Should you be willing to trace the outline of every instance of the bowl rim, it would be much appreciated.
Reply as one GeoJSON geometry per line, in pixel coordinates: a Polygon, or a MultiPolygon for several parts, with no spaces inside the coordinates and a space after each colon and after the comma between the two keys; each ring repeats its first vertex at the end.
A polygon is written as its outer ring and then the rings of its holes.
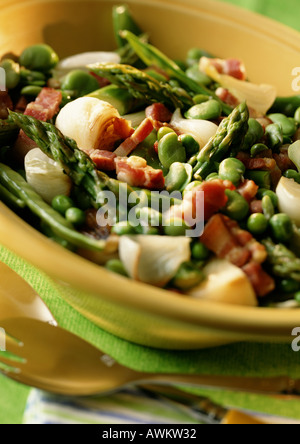
{"type": "MultiPolygon", "coordinates": [[[[196,326],[206,327],[224,331],[257,335],[266,335],[266,337],[292,335],[292,330],[300,324],[300,316],[298,311],[275,308],[251,307],[236,306],[184,297],[180,295],[145,284],[129,280],[120,276],[116,275],[89,261],[56,245],[25,222],[6,206],[0,202],[0,242],[7,248],[23,258],[56,280],[123,307],[182,322],[196,326]]],[[[180,10],[189,10],[216,15],[223,20],[233,20],[241,26],[248,26],[256,32],[263,33],[289,47],[297,50],[300,46],[300,33],[273,20],[235,6],[211,0],[161,0],[129,0],[128,4],[149,4],[161,7],[175,7],[180,10]]],[[[16,6],[16,0],[5,3],[1,8],[12,8],[16,6]]],[[[36,3],[36,0],[24,0],[22,4],[36,3]]],[[[67,2],[76,2],[81,0],[63,0],[67,2]]],[[[41,0],[46,3],[50,0],[41,0]]]]}

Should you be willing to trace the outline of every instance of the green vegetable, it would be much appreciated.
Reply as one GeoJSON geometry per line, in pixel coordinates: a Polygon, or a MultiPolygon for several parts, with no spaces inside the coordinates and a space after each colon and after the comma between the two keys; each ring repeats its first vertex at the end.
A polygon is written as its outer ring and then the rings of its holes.
{"type": "Polygon", "coordinates": [[[228,197],[228,201],[224,210],[224,213],[229,217],[237,221],[241,221],[246,218],[249,212],[249,205],[248,203],[243,196],[236,191],[228,190],[226,190],[225,193],[228,197]]]}
{"type": "Polygon", "coordinates": [[[284,293],[294,293],[299,291],[300,289],[300,283],[292,279],[282,279],[280,283],[280,290],[284,293]]]}
{"type": "Polygon", "coordinates": [[[20,69],[21,85],[26,86],[46,86],[47,79],[44,73],[37,71],[33,71],[23,68],[20,69]]]}
{"type": "Polygon", "coordinates": [[[294,119],[289,119],[286,115],[278,113],[274,113],[276,114],[271,114],[267,117],[275,123],[280,125],[282,129],[283,135],[288,137],[292,137],[295,133],[297,129],[296,123],[294,119]]]}
{"type": "Polygon", "coordinates": [[[207,176],[205,180],[208,181],[220,179],[220,178],[218,174],[219,173],[211,173],[211,174],[207,176]]]}
{"type": "Polygon", "coordinates": [[[294,298],[296,301],[297,302],[300,304],[300,292],[299,291],[295,293],[294,298]]]}
{"type": "Polygon", "coordinates": [[[265,196],[262,199],[262,206],[263,212],[268,221],[269,220],[273,217],[275,213],[275,209],[271,197],[267,195],[263,195],[265,196]]]}
{"type": "Polygon", "coordinates": [[[246,179],[252,180],[260,187],[258,188],[269,189],[271,188],[271,175],[269,171],[253,170],[247,170],[245,174],[246,179]]]}
{"type": "Polygon", "coordinates": [[[138,36],[142,34],[142,32],[138,25],[133,18],[129,8],[127,5],[119,5],[113,7],[113,25],[115,37],[117,43],[119,48],[126,46],[127,42],[120,35],[120,31],[127,30],[138,36]]]}
{"type": "Polygon", "coordinates": [[[99,84],[96,78],[90,74],[80,69],[76,69],[69,72],[64,78],[62,82],[61,87],[62,91],[72,91],[73,98],[78,98],[89,94],[90,93],[99,89],[99,84]]]}
{"type": "Polygon", "coordinates": [[[210,252],[204,244],[200,242],[197,242],[192,245],[192,258],[198,261],[205,261],[209,258],[210,254],[210,252]]]}
{"type": "Polygon", "coordinates": [[[158,141],[159,141],[166,135],[171,133],[175,133],[176,132],[172,129],[168,127],[161,127],[158,131],[157,135],[158,137],[158,141]]]}
{"type": "Polygon", "coordinates": [[[183,88],[173,88],[167,83],[159,82],[144,72],[138,69],[128,65],[108,64],[96,64],[94,65],[89,65],[89,70],[97,74],[102,77],[107,78],[111,83],[127,90],[131,95],[137,99],[144,100],[145,102],[150,104],[159,102],[165,104],[167,107],[185,109],[193,105],[193,99],[183,88]]]}
{"type": "Polygon", "coordinates": [[[200,284],[205,278],[203,272],[192,263],[188,262],[181,265],[173,280],[172,281],[172,285],[179,289],[183,291],[187,291],[196,286],[200,284]]]}
{"type": "Polygon", "coordinates": [[[55,51],[48,45],[44,44],[36,44],[38,45],[33,45],[26,48],[22,53],[19,60],[20,64],[25,67],[29,69],[38,71],[47,72],[55,67],[59,63],[59,58],[55,51]]]}
{"type": "Polygon", "coordinates": [[[213,120],[217,119],[221,116],[222,112],[222,108],[220,104],[220,103],[215,100],[212,99],[207,101],[200,104],[195,105],[191,108],[185,113],[185,117],[188,119],[213,120]]]}
{"type": "Polygon", "coordinates": [[[281,243],[285,243],[289,241],[293,235],[293,225],[290,217],[286,214],[281,213],[273,216],[269,221],[272,233],[273,238],[277,241],[281,243]]]}
{"type": "Polygon", "coordinates": [[[4,59],[0,64],[0,68],[4,69],[6,74],[6,88],[10,90],[11,89],[13,89],[17,87],[19,83],[21,78],[20,73],[20,65],[13,60],[9,59],[4,59]]]}
{"type": "Polygon", "coordinates": [[[204,86],[196,82],[187,76],[185,72],[181,70],[179,66],[160,51],[152,45],[144,43],[132,33],[128,31],[121,32],[121,36],[126,39],[141,59],[148,66],[155,66],[161,69],[165,72],[172,78],[177,79],[180,83],[187,91],[191,91],[195,94],[202,94],[211,96],[217,100],[221,104],[223,111],[227,116],[232,110],[232,108],[225,104],[213,93],[204,86]]]}
{"type": "Polygon", "coordinates": [[[215,171],[215,162],[220,162],[224,159],[229,156],[230,152],[242,144],[248,129],[249,110],[246,104],[243,103],[236,107],[229,117],[223,120],[219,126],[216,134],[201,151],[197,157],[197,163],[194,169],[195,177],[196,179],[200,178],[205,179],[210,173],[215,171]]]}
{"type": "Polygon", "coordinates": [[[246,151],[250,150],[250,148],[261,140],[264,134],[264,130],[262,126],[256,119],[250,118],[248,121],[248,130],[245,137],[244,141],[241,147],[241,150],[246,151]]]}
{"type": "Polygon", "coordinates": [[[25,204],[24,200],[20,199],[6,188],[2,185],[0,183],[0,200],[4,202],[8,205],[14,207],[12,208],[20,209],[24,209],[26,206],[26,202],[25,204]]]}
{"type": "Polygon", "coordinates": [[[267,139],[267,143],[270,148],[275,151],[279,149],[283,144],[283,131],[281,125],[277,123],[273,123],[275,124],[268,125],[265,132],[267,139]]]}
{"type": "Polygon", "coordinates": [[[199,62],[202,57],[213,58],[213,55],[212,55],[206,51],[198,48],[192,48],[188,51],[187,58],[187,64],[190,66],[194,66],[195,64],[199,64],[199,62]]]}
{"type": "Polygon", "coordinates": [[[19,133],[19,129],[17,125],[9,119],[7,120],[0,120],[0,148],[3,147],[8,146],[12,146],[17,138],[17,137],[19,133]]]}
{"type": "Polygon", "coordinates": [[[277,97],[272,107],[269,111],[269,113],[281,113],[289,117],[294,117],[294,115],[296,111],[300,106],[300,95],[296,95],[298,96],[286,97],[277,97]]]}
{"type": "Polygon", "coordinates": [[[283,173],[284,177],[289,178],[287,179],[292,179],[299,184],[300,184],[300,173],[294,170],[288,170],[283,173]]]}
{"type": "Polygon", "coordinates": [[[183,196],[184,196],[195,188],[199,186],[203,182],[198,181],[194,181],[190,183],[185,187],[183,194],[183,196]]]}
{"type": "Polygon", "coordinates": [[[136,211],[136,215],[138,219],[141,223],[143,227],[147,226],[154,227],[159,227],[162,223],[162,214],[158,211],[152,208],[144,207],[140,208],[136,211]]]}
{"type": "Polygon", "coordinates": [[[263,152],[267,150],[268,150],[268,148],[265,144],[259,143],[252,146],[250,151],[251,155],[251,157],[255,158],[257,156],[263,152]]]}
{"type": "Polygon", "coordinates": [[[295,112],[294,117],[294,121],[295,119],[296,124],[300,125],[300,105],[295,112]]]}
{"type": "Polygon", "coordinates": [[[55,211],[52,207],[45,203],[43,200],[23,178],[23,177],[4,164],[0,164],[0,180],[1,184],[19,199],[25,203],[32,213],[39,217],[41,221],[45,222],[57,236],[65,240],[78,247],[85,248],[97,251],[102,251],[105,247],[105,241],[101,241],[85,236],[73,229],[72,225],[59,213],[55,211]]]}
{"type": "Polygon", "coordinates": [[[169,173],[165,178],[165,184],[166,190],[170,193],[174,191],[183,191],[187,186],[191,182],[193,174],[193,170],[191,165],[177,162],[174,162],[170,167],[169,173]]]}
{"type": "Polygon", "coordinates": [[[275,243],[269,238],[262,241],[262,242],[266,249],[268,254],[268,259],[267,261],[273,275],[280,277],[284,279],[293,279],[298,282],[300,282],[300,259],[296,257],[296,255],[285,246],[286,245],[275,243]]]}
{"type": "Polygon", "coordinates": [[[247,222],[247,227],[250,232],[254,235],[262,235],[267,230],[268,226],[268,220],[263,214],[259,213],[255,213],[250,216],[247,222]]]}
{"type": "Polygon", "coordinates": [[[40,86],[29,85],[24,87],[23,87],[21,91],[21,94],[25,96],[29,96],[33,98],[35,98],[39,95],[42,90],[42,87],[40,86]]]}
{"type": "Polygon", "coordinates": [[[75,207],[68,208],[65,214],[66,220],[73,224],[76,227],[80,227],[85,223],[86,219],[86,217],[85,212],[80,209],[75,207]]]}
{"type": "Polygon", "coordinates": [[[134,112],[137,108],[142,102],[137,100],[126,90],[115,85],[109,85],[105,87],[94,91],[87,96],[93,97],[98,99],[109,103],[117,109],[121,116],[134,112]]]}
{"type": "Polygon", "coordinates": [[[297,168],[299,173],[300,173],[300,140],[299,140],[290,145],[288,152],[289,159],[294,163],[297,168]]]}
{"type": "Polygon", "coordinates": [[[235,158],[227,158],[221,162],[219,169],[219,177],[223,180],[228,180],[232,182],[236,187],[239,185],[243,178],[244,172],[245,174],[246,169],[243,163],[239,160],[235,158]]]}
{"type": "Polygon", "coordinates": [[[184,220],[180,218],[173,218],[169,219],[164,219],[163,224],[163,226],[164,234],[168,236],[175,236],[173,237],[181,236],[185,236],[187,230],[190,230],[190,227],[186,224],[184,220]]]}
{"type": "Polygon", "coordinates": [[[52,208],[64,216],[65,216],[67,210],[73,207],[74,207],[74,203],[72,199],[70,197],[63,195],[58,195],[60,196],[56,196],[52,201],[52,208]]]}
{"type": "Polygon", "coordinates": [[[274,207],[275,208],[279,207],[278,206],[279,201],[278,197],[275,192],[272,191],[267,189],[259,189],[258,193],[257,194],[257,198],[259,199],[263,199],[264,196],[269,196],[271,200],[274,207]]]}
{"type": "Polygon", "coordinates": [[[204,103],[212,99],[213,98],[202,94],[197,94],[199,95],[194,96],[193,99],[195,105],[204,103]]]}
{"type": "Polygon", "coordinates": [[[212,82],[212,79],[204,73],[199,70],[199,63],[197,63],[195,64],[186,70],[186,73],[187,77],[191,79],[197,83],[201,85],[208,86],[210,86],[212,82]]]}
{"type": "Polygon", "coordinates": [[[184,163],[186,160],[186,152],[183,144],[179,141],[178,137],[175,133],[171,133],[166,135],[159,141],[158,148],[158,156],[161,163],[166,169],[169,169],[173,163],[177,162],[184,163]]]}
{"type": "Polygon", "coordinates": [[[186,134],[179,136],[179,139],[183,145],[186,151],[187,157],[189,158],[198,153],[199,153],[200,149],[200,147],[199,143],[195,140],[193,136],[186,134]]]}
{"type": "Polygon", "coordinates": [[[105,265],[105,268],[110,271],[125,277],[128,277],[128,275],[123,264],[120,260],[116,259],[111,259],[113,260],[109,260],[105,265]]]}
{"type": "Polygon", "coordinates": [[[129,221],[122,221],[120,222],[115,224],[112,228],[111,232],[120,236],[127,235],[136,234],[136,232],[135,228],[131,225],[129,221]]]}

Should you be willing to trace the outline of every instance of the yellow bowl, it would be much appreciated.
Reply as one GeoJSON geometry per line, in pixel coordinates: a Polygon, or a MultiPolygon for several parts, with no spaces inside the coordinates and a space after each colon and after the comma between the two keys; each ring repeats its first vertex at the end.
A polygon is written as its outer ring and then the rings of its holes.
{"type": "MultiPolygon", "coordinates": [[[[239,341],[278,342],[292,342],[292,329],[300,325],[300,311],[229,306],[191,299],[122,278],[106,271],[100,267],[55,245],[20,219],[5,206],[0,203],[0,243],[41,269],[58,282],[62,290],[62,296],[73,306],[97,325],[116,335],[139,344],[162,348],[177,349],[195,349],[239,341]]],[[[244,60],[250,77],[254,82],[275,84],[280,95],[293,95],[291,71],[299,59],[300,34],[265,18],[213,0],[127,0],[134,14],[143,29],[150,32],[153,43],[174,58],[184,57],[190,47],[201,47],[222,57],[237,57],[244,60]]],[[[115,48],[111,22],[111,9],[114,1],[88,0],[66,0],[62,1],[36,0],[8,1],[2,0],[0,14],[0,54],[10,51],[19,52],[30,44],[44,41],[57,49],[61,57],[87,50],[111,50],[115,48]]]]}

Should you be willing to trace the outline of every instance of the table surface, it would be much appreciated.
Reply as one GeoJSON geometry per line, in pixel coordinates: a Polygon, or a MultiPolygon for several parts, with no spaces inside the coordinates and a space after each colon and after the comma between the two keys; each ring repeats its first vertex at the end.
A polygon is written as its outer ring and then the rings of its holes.
{"type": "MultiPolygon", "coordinates": [[[[268,16],[284,23],[300,31],[300,23],[299,19],[300,11],[300,4],[299,0],[285,0],[285,3],[280,0],[220,0],[223,1],[244,7],[250,10],[253,10],[268,16]]],[[[27,399],[29,393],[29,389],[0,375],[0,424],[19,424],[22,422],[22,418],[27,399]]]]}

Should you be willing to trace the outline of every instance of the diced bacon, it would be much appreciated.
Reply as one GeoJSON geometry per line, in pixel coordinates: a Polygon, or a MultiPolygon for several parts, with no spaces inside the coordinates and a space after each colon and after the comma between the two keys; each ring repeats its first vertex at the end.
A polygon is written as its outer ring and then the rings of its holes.
{"type": "Polygon", "coordinates": [[[244,182],[239,186],[237,190],[246,200],[249,204],[255,197],[257,193],[259,188],[255,183],[254,181],[250,180],[244,180],[244,182]]]}
{"type": "Polygon", "coordinates": [[[34,102],[29,103],[25,111],[25,115],[34,117],[39,120],[46,121],[52,119],[59,111],[59,107],[61,103],[62,99],[62,94],[61,92],[51,88],[43,88],[42,90],[34,102]]]}
{"type": "Polygon", "coordinates": [[[154,144],[154,149],[157,154],[158,154],[158,149],[159,143],[157,140],[154,144]]]}
{"type": "Polygon", "coordinates": [[[274,159],[266,158],[251,158],[247,159],[243,158],[245,159],[240,159],[244,164],[247,170],[258,170],[269,171],[273,170],[276,166],[276,162],[274,159]]]}
{"type": "Polygon", "coordinates": [[[7,91],[0,91],[0,119],[7,119],[8,115],[8,110],[12,110],[13,108],[13,103],[7,91]]]}
{"type": "Polygon", "coordinates": [[[236,59],[226,59],[224,65],[223,73],[230,76],[242,81],[246,80],[246,74],[245,69],[243,64],[240,60],[236,59]]]}
{"type": "Polygon", "coordinates": [[[238,99],[231,93],[226,89],[221,87],[219,87],[215,92],[218,98],[223,102],[229,105],[229,106],[236,107],[239,103],[238,99]]]}
{"type": "Polygon", "coordinates": [[[267,127],[268,126],[273,123],[268,117],[264,116],[265,117],[260,117],[256,118],[256,119],[261,125],[264,129],[264,131],[267,127]]]}
{"type": "Polygon", "coordinates": [[[274,152],[273,156],[280,170],[283,172],[287,171],[289,169],[295,169],[295,165],[293,163],[289,158],[288,154],[288,150],[289,146],[287,146],[281,148],[279,154],[275,153],[274,152]]]}
{"type": "Polygon", "coordinates": [[[168,123],[170,122],[172,118],[172,114],[166,107],[166,106],[161,103],[156,103],[146,108],[146,116],[154,121],[157,121],[163,123],[168,123]]]}
{"type": "Polygon", "coordinates": [[[261,200],[253,200],[250,204],[250,210],[251,214],[259,213],[263,213],[262,202],[261,200]]]}
{"type": "Polygon", "coordinates": [[[113,171],[116,169],[115,160],[118,157],[113,153],[108,151],[100,150],[93,150],[90,154],[90,156],[93,161],[96,165],[99,170],[106,171],[113,171]]]}
{"type": "Polygon", "coordinates": [[[121,157],[125,157],[129,155],[133,150],[149,136],[153,130],[153,124],[151,118],[146,118],[141,124],[133,133],[130,137],[129,137],[119,146],[115,152],[114,152],[116,156],[121,157]]]}
{"type": "Polygon", "coordinates": [[[100,89],[111,84],[111,82],[107,79],[100,76],[93,72],[89,72],[89,74],[93,76],[98,81],[99,85],[99,87],[100,89]]]}
{"type": "Polygon", "coordinates": [[[249,262],[245,267],[244,265],[243,270],[248,277],[256,293],[259,297],[263,297],[272,292],[275,288],[275,283],[273,279],[262,269],[261,265],[255,262],[249,262]]]}
{"type": "Polygon", "coordinates": [[[119,157],[115,159],[116,169],[118,180],[122,181],[132,186],[136,187],[140,187],[152,190],[163,190],[165,183],[165,181],[162,170],[156,170],[151,167],[147,165],[147,163],[144,159],[133,156],[134,157],[128,158],[119,157]]]}

